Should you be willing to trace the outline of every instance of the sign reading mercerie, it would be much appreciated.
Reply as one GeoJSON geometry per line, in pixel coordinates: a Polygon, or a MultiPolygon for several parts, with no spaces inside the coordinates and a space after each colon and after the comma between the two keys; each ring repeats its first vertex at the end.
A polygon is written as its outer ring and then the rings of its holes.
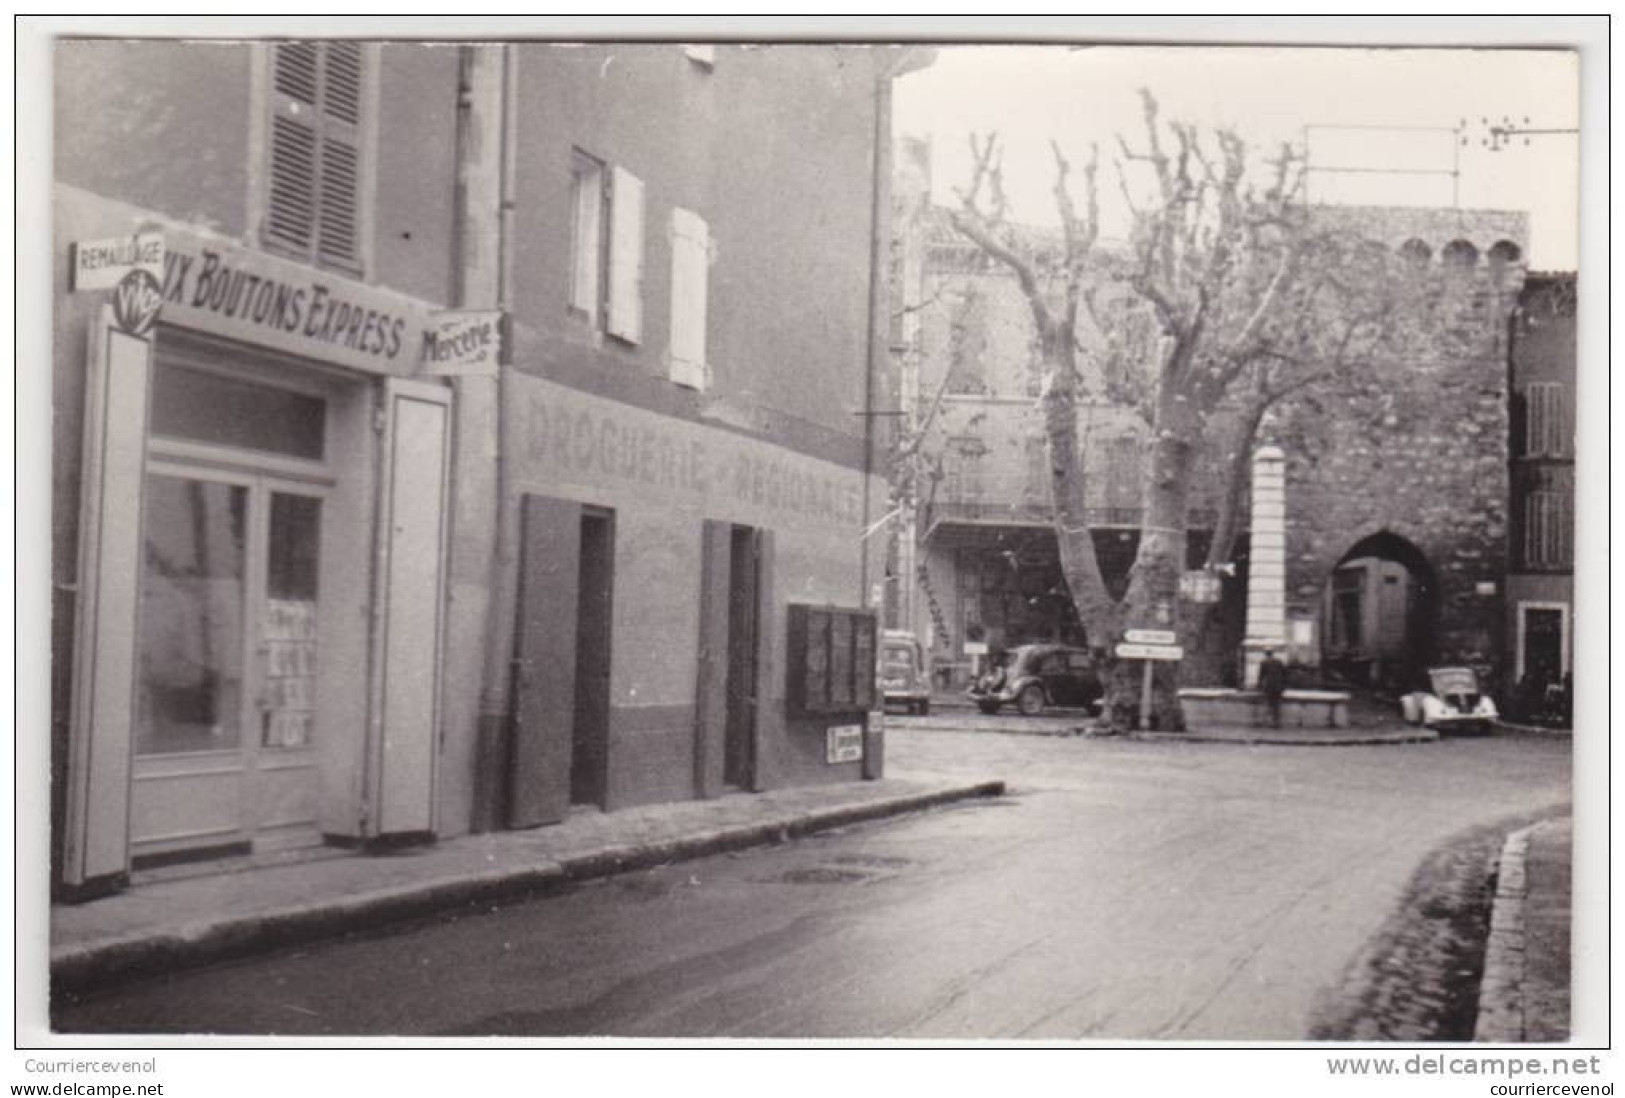
{"type": "Polygon", "coordinates": [[[124,237],[78,242],[73,245],[72,285],[75,292],[115,288],[132,270],[144,270],[155,279],[163,278],[166,258],[163,233],[151,232],[124,237]]]}
{"type": "Polygon", "coordinates": [[[451,311],[436,315],[436,326],[425,333],[423,347],[424,373],[439,376],[496,374],[498,368],[501,346],[501,311],[451,311]]]}

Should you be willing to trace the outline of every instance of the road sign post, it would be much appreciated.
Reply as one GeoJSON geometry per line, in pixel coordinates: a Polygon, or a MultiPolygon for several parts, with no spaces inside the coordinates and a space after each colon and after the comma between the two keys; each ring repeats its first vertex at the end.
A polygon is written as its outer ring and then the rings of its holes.
{"type": "Polygon", "coordinates": [[[1124,633],[1124,642],[1116,645],[1115,652],[1118,659],[1137,659],[1143,661],[1142,684],[1139,719],[1141,730],[1149,730],[1154,675],[1153,664],[1158,661],[1177,661],[1183,658],[1183,648],[1174,643],[1178,638],[1172,630],[1131,629],[1124,633]]]}
{"type": "Polygon", "coordinates": [[[1147,659],[1142,661],[1143,669],[1139,724],[1141,731],[1148,731],[1150,726],[1150,719],[1152,703],[1153,673],[1153,660],[1147,659]]]}

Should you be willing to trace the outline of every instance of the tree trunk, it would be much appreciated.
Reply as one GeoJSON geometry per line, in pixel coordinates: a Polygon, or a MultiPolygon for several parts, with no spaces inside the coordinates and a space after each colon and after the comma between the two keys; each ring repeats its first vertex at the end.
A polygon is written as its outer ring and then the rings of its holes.
{"type": "MultiPolygon", "coordinates": [[[[1229,449],[1224,491],[1205,561],[1206,568],[1211,572],[1231,561],[1246,492],[1250,484],[1252,450],[1268,401],[1256,398],[1236,424],[1229,449]]],[[[1219,685],[1224,681],[1226,665],[1236,654],[1224,648],[1224,606],[1222,600],[1218,602],[1194,607],[1181,638],[1187,650],[1181,676],[1185,683],[1193,685],[1219,685]]]]}
{"type": "MultiPolygon", "coordinates": [[[[1047,357],[1046,387],[1042,400],[1050,474],[1053,520],[1062,574],[1091,647],[1110,646],[1117,636],[1120,608],[1106,590],[1087,521],[1084,473],[1078,460],[1075,370],[1069,353],[1059,348],[1047,357]]],[[[1068,346],[1072,340],[1068,332],[1064,339],[1068,346]]]]}
{"type": "MultiPolygon", "coordinates": [[[[1144,509],[1140,540],[1123,609],[1126,627],[1180,631],[1179,583],[1186,564],[1186,516],[1194,456],[1202,442],[1201,418],[1189,406],[1190,401],[1173,386],[1165,386],[1153,429],[1149,466],[1143,494],[1144,509]]],[[[1179,663],[1159,660],[1155,670],[1151,719],[1152,727],[1164,731],[1184,728],[1178,699],[1179,663]]],[[[1125,661],[1113,674],[1110,707],[1118,720],[1132,710],[1137,725],[1143,670],[1138,661],[1125,661]]]]}

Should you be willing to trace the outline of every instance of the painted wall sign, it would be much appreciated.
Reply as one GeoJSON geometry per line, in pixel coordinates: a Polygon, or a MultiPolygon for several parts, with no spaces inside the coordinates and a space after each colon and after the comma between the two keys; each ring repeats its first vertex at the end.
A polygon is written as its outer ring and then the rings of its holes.
{"type": "Polygon", "coordinates": [[[420,301],[348,279],[329,275],[298,263],[175,230],[166,233],[162,277],[162,298],[166,319],[176,324],[369,372],[405,376],[417,373],[427,334],[437,328],[431,311],[420,301]]]}
{"type": "Polygon", "coordinates": [[[668,503],[686,502],[730,514],[754,512],[797,518],[831,531],[860,530],[862,518],[862,473],[722,429],[632,407],[520,373],[513,378],[514,398],[509,404],[517,466],[523,476],[551,484],[563,481],[596,486],[618,485],[644,490],[668,503]]]}
{"type": "Polygon", "coordinates": [[[826,731],[826,760],[830,765],[841,763],[859,761],[863,758],[863,730],[861,725],[841,725],[829,727],[826,731]]]}
{"type": "Polygon", "coordinates": [[[439,376],[468,375],[494,375],[499,368],[502,336],[502,312],[489,310],[445,312],[437,315],[436,326],[425,333],[422,349],[424,374],[439,376]]]}
{"type": "Polygon", "coordinates": [[[1204,570],[1195,570],[1182,573],[1180,583],[1180,595],[1188,601],[1199,603],[1211,603],[1219,601],[1221,593],[1220,577],[1204,570]]]}
{"type": "Polygon", "coordinates": [[[165,242],[163,233],[151,232],[131,236],[74,243],[71,268],[72,288],[76,291],[104,290],[117,286],[132,271],[145,270],[155,281],[163,276],[165,261],[165,242]]]}
{"type": "Polygon", "coordinates": [[[129,270],[115,287],[112,302],[112,310],[115,322],[122,331],[135,336],[144,336],[156,322],[162,305],[162,293],[160,284],[154,274],[143,268],[137,267],[129,270]]]}

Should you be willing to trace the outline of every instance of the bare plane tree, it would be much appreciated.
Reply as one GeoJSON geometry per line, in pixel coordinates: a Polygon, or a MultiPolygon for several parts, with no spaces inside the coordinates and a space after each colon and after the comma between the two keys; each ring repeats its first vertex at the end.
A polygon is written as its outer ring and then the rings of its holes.
{"type": "MultiPolygon", "coordinates": [[[[1243,138],[1229,130],[1201,133],[1191,124],[1162,122],[1154,96],[1142,89],[1143,147],[1119,139],[1118,177],[1133,218],[1127,253],[1099,249],[1098,150],[1092,147],[1075,196],[1072,164],[1054,141],[1055,199],[1064,245],[1059,263],[1046,265],[1008,216],[999,141],[994,134],[971,138],[972,176],[951,215],[955,229],[1014,274],[1032,314],[1044,373],[1042,393],[1054,525],[1063,575],[1094,646],[1108,648],[1126,627],[1176,629],[1192,654],[1205,652],[1210,614],[1180,614],[1180,577],[1186,566],[1187,518],[1196,463],[1209,454],[1209,428],[1222,406],[1235,424],[1222,441],[1225,480],[1207,565],[1228,561],[1237,538],[1252,450],[1272,407],[1309,388],[1338,382],[1353,368],[1375,368],[1383,345],[1397,330],[1393,314],[1418,296],[1407,291],[1404,264],[1386,248],[1348,233],[1320,228],[1302,197],[1303,155],[1287,145],[1256,165],[1243,138]],[[1107,591],[1086,519],[1085,477],[1077,439],[1083,356],[1092,356],[1111,398],[1138,407],[1149,424],[1138,550],[1122,600],[1107,591]],[[1101,339],[1081,341],[1079,323],[1086,314],[1101,339]],[[1100,291],[1114,286],[1131,290],[1104,307],[1100,291]]],[[[1153,718],[1159,728],[1179,727],[1179,664],[1159,667],[1153,718]]],[[[1125,724],[1134,712],[1139,684],[1131,668],[1117,667],[1109,686],[1110,711],[1125,724]]],[[[1184,672],[1202,679],[1216,676],[1214,661],[1198,659],[1184,672]]]]}

